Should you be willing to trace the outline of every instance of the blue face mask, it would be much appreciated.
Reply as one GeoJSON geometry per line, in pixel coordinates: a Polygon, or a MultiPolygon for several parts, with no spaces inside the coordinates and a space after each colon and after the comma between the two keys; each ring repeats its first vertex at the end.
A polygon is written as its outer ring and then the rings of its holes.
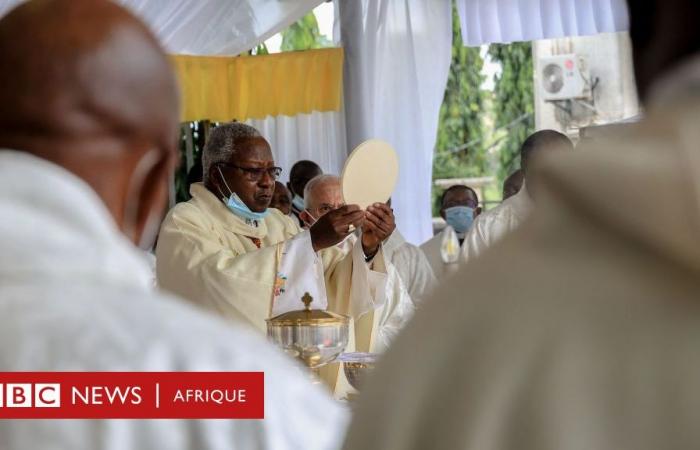
{"type": "Polygon", "coordinates": [[[228,199],[224,197],[222,200],[233,214],[245,220],[250,220],[261,221],[269,214],[269,208],[262,212],[254,212],[241,200],[239,196],[230,189],[220,169],[217,167],[226,187],[230,193],[228,199]]]}
{"type": "Polygon", "coordinates": [[[446,221],[458,234],[465,233],[471,226],[474,219],[474,209],[466,206],[455,206],[445,210],[446,221]]]}
{"type": "Polygon", "coordinates": [[[295,194],[294,195],[292,201],[293,206],[294,206],[297,211],[303,211],[305,208],[305,203],[303,198],[295,194]]]}

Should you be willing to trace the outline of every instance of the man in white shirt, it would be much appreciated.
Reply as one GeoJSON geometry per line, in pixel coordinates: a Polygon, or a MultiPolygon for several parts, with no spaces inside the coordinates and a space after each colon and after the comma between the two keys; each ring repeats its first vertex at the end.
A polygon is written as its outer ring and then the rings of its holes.
{"type": "Polygon", "coordinates": [[[120,449],[335,448],[344,431],[345,413],[321,391],[309,385],[297,366],[263,340],[171,297],[152,291],[149,267],[134,244],[151,245],[167,198],[167,187],[177,159],[178,99],[176,84],[168,59],[147,28],[123,8],[103,0],[47,0],[25,2],[0,20],[0,71],[11,74],[0,87],[0,129],[0,254],[0,367],[5,371],[265,371],[265,419],[253,421],[217,420],[0,420],[0,447],[7,450],[42,449],[120,449]]]}
{"type": "Polygon", "coordinates": [[[383,250],[385,256],[397,271],[402,284],[415,307],[420,307],[436,286],[437,280],[425,253],[418,247],[406,241],[398,229],[383,243],[383,250]]]}
{"type": "Polygon", "coordinates": [[[572,450],[591,449],[680,450],[700,448],[700,244],[700,41],[700,4],[695,0],[629,1],[637,84],[647,112],[643,122],[577,153],[550,155],[534,168],[537,200],[532,214],[521,227],[464,269],[436,294],[434,307],[421,310],[387,354],[363,390],[345,450],[435,450],[572,450]]]}
{"type": "Polygon", "coordinates": [[[533,161],[550,152],[564,152],[573,150],[573,143],[563,134],[553,130],[541,130],[530,135],[521,146],[521,167],[525,181],[517,194],[504,200],[500,205],[480,215],[475,221],[465,238],[463,246],[463,259],[469,261],[474,259],[505,236],[517,228],[528,217],[533,205],[532,194],[527,187],[529,168],[533,161]]]}
{"type": "Polygon", "coordinates": [[[448,231],[447,227],[427,241],[421,245],[420,249],[424,252],[435,276],[440,280],[457,269],[459,258],[459,252],[463,251],[465,236],[472,226],[474,220],[480,215],[482,210],[479,204],[478,194],[470,187],[463,185],[453,185],[443,192],[440,205],[440,215],[454,232],[448,231]],[[446,260],[444,253],[454,245],[457,255],[451,260],[446,260]],[[456,243],[450,241],[456,238],[456,243]]]}

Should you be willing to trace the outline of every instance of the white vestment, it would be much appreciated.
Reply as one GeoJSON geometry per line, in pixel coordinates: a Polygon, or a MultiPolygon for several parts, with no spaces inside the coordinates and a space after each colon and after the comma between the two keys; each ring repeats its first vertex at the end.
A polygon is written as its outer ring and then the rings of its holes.
{"type": "Polygon", "coordinates": [[[417,307],[422,303],[436,285],[436,278],[429,262],[421,249],[405,241],[399,230],[395,230],[383,245],[384,255],[385,259],[395,268],[401,281],[413,304],[417,307]]]}
{"type": "MultiPolygon", "coordinates": [[[[342,313],[350,315],[354,321],[355,342],[352,342],[348,351],[360,351],[376,353],[384,352],[398,333],[410,320],[415,310],[415,303],[420,301],[425,292],[432,287],[432,273],[411,273],[412,268],[405,264],[406,254],[413,251],[404,249],[405,242],[397,230],[382,244],[380,252],[384,255],[383,259],[376,259],[369,263],[370,268],[368,280],[370,294],[364,302],[358,302],[342,313]],[[412,299],[407,286],[412,286],[416,293],[416,301],[412,299]],[[413,275],[415,279],[409,284],[403,280],[410,280],[408,275],[413,275]],[[396,265],[397,261],[401,268],[396,265]]],[[[356,266],[359,266],[363,256],[360,230],[338,245],[345,252],[352,252],[356,266]]],[[[340,303],[329,298],[329,304],[334,305],[340,303]]],[[[336,310],[343,310],[336,306],[336,310]]]]}
{"type": "Polygon", "coordinates": [[[673,76],[655,92],[679,102],[652,106],[644,122],[579,152],[545,155],[531,176],[539,195],[532,214],[518,229],[464,268],[431,298],[431,307],[420,310],[386,355],[364,388],[344,449],[351,450],[374,448],[386,450],[575,450],[592,449],[679,450],[700,449],[700,213],[700,60],[696,59],[689,86],[673,76]]]}
{"type": "Polygon", "coordinates": [[[532,208],[532,201],[527,191],[525,183],[518,193],[502,202],[500,205],[477,216],[466,235],[462,246],[463,250],[463,259],[467,261],[475,259],[489,247],[500,240],[506,235],[514,231],[528,216],[532,208]]]}
{"type": "MultiPolygon", "coordinates": [[[[221,200],[200,183],[194,183],[190,189],[192,200],[178,204],[169,212],[162,225],[156,250],[158,284],[162,288],[231,319],[249,324],[264,333],[266,329],[265,319],[286,312],[305,308],[300,298],[309,291],[314,299],[312,309],[330,309],[338,313],[347,314],[349,308],[364,303],[370,297],[368,280],[369,270],[363,260],[354,268],[353,256],[336,247],[313,252],[309,230],[303,232],[291,218],[272,208],[262,221],[244,220],[232,213],[221,200]],[[328,304],[326,300],[331,295],[340,303],[340,309],[328,304]]],[[[383,260],[381,252],[375,257],[379,261],[383,260]]]]}
{"type": "MultiPolygon", "coordinates": [[[[423,252],[431,268],[436,279],[441,280],[447,276],[455,272],[459,266],[457,263],[446,263],[443,259],[441,252],[441,248],[445,237],[445,230],[442,230],[430,239],[422,244],[420,248],[423,252]]],[[[461,253],[465,252],[463,243],[461,247],[461,253]]]]}
{"type": "Polygon", "coordinates": [[[151,273],[143,255],[121,235],[99,197],[82,181],[63,168],[23,152],[0,150],[0,255],[0,368],[5,371],[265,371],[265,420],[0,420],[0,447],[4,450],[51,449],[91,450],[176,449],[336,449],[345,429],[346,413],[321,390],[309,384],[300,368],[257,335],[210,315],[178,299],[152,290],[151,273]]]}

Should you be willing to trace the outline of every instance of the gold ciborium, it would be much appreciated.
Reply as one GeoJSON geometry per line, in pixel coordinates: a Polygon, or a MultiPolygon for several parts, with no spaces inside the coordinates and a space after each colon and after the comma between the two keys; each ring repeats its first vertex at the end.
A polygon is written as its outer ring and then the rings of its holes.
{"type": "Polygon", "coordinates": [[[317,369],[333,361],[341,354],[348,344],[349,317],[331,312],[309,308],[314,299],[306,292],[302,299],[305,309],[288,312],[266,320],[268,339],[284,350],[288,354],[298,359],[306,366],[313,370],[317,369]]]}

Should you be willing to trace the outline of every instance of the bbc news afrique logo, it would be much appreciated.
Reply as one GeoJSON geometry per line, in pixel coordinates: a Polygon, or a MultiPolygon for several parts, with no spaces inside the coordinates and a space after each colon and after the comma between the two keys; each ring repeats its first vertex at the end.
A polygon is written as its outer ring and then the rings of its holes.
{"type": "Polygon", "coordinates": [[[60,384],[52,383],[8,383],[6,384],[0,384],[0,408],[60,408],[60,384]]]}
{"type": "Polygon", "coordinates": [[[0,372],[0,419],[152,419],[264,419],[264,374],[260,372],[0,372]]]}

